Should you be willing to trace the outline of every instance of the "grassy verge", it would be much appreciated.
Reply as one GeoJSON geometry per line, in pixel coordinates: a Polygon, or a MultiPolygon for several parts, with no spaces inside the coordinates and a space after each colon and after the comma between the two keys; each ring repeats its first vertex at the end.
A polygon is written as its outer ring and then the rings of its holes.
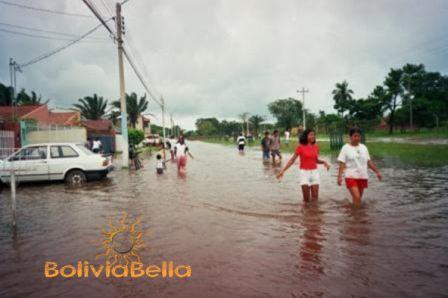
{"type": "MultiPolygon", "coordinates": [[[[448,145],[407,144],[372,142],[368,142],[367,145],[371,156],[387,161],[398,161],[409,165],[424,166],[441,166],[448,165],[448,145]]],[[[326,155],[337,155],[339,152],[330,150],[330,143],[321,141],[319,144],[321,154],[326,155]]],[[[215,143],[237,147],[232,141],[228,141],[211,138],[209,139],[204,139],[203,141],[211,143],[215,143]]],[[[288,144],[282,144],[280,149],[284,152],[294,152],[297,145],[295,141],[288,144]]],[[[259,148],[260,146],[259,141],[255,141],[249,144],[249,147],[259,148]]]]}

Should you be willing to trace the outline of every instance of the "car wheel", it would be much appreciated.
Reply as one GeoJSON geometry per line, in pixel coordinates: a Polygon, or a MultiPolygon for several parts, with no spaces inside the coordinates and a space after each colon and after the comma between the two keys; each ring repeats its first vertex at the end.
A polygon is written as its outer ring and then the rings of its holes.
{"type": "Polygon", "coordinates": [[[79,170],[70,170],[72,171],[68,172],[65,179],[66,183],[72,186],[78,186],[83,185],[86,181],[86,176],[83,171],[79,170]]]}

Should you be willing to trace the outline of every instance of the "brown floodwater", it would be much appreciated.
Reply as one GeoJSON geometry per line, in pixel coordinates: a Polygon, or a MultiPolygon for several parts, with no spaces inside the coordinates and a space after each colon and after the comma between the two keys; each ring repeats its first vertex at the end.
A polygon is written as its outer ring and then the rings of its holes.
{"type": "MultiPolygon", "coordinates": [[[[297,167],[291,168],[280,183],[274,178],[280,167],[261,163],[261,153],[251,149],[241,156],[234,147],[190,141],[190,148],[196,159],[188,160],[186,176],[178,176],[174,164],[168,163],[167,172],[159,177],[155,173],[155,161],[153,157],[144,160],[144,169],[137,171],[114,171],[107,180],[88,183],[84,188],[70,188],[61,183],[20,185],[17,194],[17,228],[11,227],[10,195],[7,189],[0,194],[0,297],[97,297],[128,297],[139,296],[168,297],[262,297],[352,296],[378,297],[417,296],[424,297],[448,295],[448,167],[418,168],[388,161],[378,161],[385,180],[380,183],[371,178],[361,209],[351,209],[346,189],[336,185],[336,167],[327,172],[321,169],[321,189],[318,203],[304,204],[299,191],[297,167]],[[48,279],[44,277],[44,263],[52,260],[61,266],[85,259],[95,264],[95,256],[101,252],[102,230],[109,231],[108,221],[118,222],[125,212],[131,222],[140,217],[143,247],[138,252],[143,263],[161,265],[164,260],[191,266],[192,276],[188,278],[66,278],[58,277],[48,279]]],[[[335,165],[334,157],[324,157],[335,165]]]]}

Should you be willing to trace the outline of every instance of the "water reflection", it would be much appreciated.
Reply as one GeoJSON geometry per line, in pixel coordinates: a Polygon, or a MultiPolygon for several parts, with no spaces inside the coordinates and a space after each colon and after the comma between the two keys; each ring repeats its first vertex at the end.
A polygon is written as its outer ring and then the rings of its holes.
{"type": "Polygon", "coordinates": [[[321,253],[326,239],[321,231],[324,224],[323,217],[323,213],[320,209],[318,202],[312,202],[308,203],[303,203],[301,210],[301,216],[300,221],[303,228],[303,233],[300,246],[300,253],[301,261],[299,267],[300,269],[307,279],[311,277],[317,277],[322,274],[324,274],[324,269],[321,258],[322,258],[321,253]]]}

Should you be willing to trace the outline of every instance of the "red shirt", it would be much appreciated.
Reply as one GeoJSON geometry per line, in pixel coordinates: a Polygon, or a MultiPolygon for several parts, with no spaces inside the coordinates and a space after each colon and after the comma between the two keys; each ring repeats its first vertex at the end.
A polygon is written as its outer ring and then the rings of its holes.
{"type": "Polygon", "coordinates": [[[296,148],[295,152],[300,158],[300,169],[310,170],[317,169],[317,161],[319,153],[319,148],[316,144],[310,145],[305,145],[299,144],[296,148]]]}

